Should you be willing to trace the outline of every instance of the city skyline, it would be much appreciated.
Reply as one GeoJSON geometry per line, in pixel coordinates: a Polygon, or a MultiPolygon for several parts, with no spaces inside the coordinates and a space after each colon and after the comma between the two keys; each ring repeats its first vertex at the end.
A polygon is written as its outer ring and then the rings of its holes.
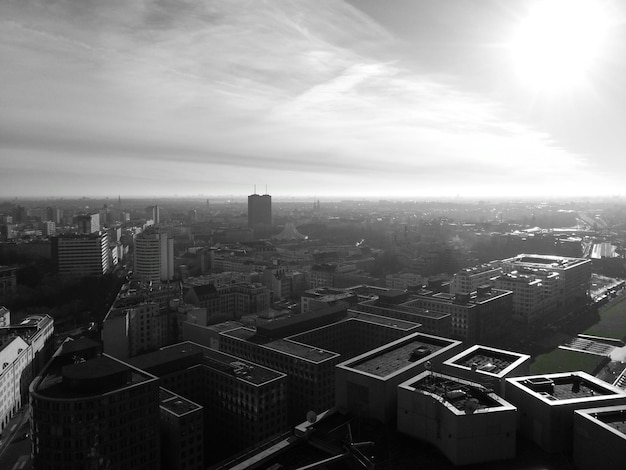
{"type": "Polygon", "coordinates": [[[77,1],[62,2],[8,1],[0,4],[0,56],[5,64],[0,73],[6,91],[0,113],[0,197],[125,195],[130,198],[161,195],[250,194],[253,183],[269,185],[271,195],[403,198],[445,197],[596,196],[621,194],[620,176],[626,169],[620,151],[624,146],[624,93],[619,86],[623,68],[624,10],[617,2],[549,1],[552,11],[538,9],[539,2],[490,0],[469,5],[463,1],[436,2],[396,0],[393,9],[372,0],[345,2],[333,0],[253,3],[219,1],[183,4],[171,1],[137,3],[77,1]],[[529,28],[541,38],[540,46],[553,55],[543,55],[525,34],[529,28]]]}

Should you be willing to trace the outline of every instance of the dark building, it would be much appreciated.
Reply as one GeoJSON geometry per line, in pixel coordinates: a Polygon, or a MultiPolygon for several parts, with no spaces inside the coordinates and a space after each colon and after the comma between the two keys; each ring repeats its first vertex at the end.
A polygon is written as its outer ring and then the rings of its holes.
{"type": "Polygon", "coordinates": [[[159,382],[157,378],[125,364],[100,352],[100,345],[87,339],[63,344],[41,374],[31,383],[30,392],[33,469],[94,469],[111,468],[160,469],[159,398],[159,382]]]}
{"type": "Polygon", "coordinates": [[[248,226],[253,227],[260,224],[268,225],[272,225],[272,217],[271,196],[267,194],[262,195],[254,194],[249,196],[248,197],[248,226]]]}

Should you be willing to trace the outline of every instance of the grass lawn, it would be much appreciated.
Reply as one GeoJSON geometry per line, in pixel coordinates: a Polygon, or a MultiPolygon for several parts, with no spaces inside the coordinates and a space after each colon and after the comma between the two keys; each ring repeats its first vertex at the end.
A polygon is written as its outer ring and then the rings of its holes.
{"type": "Polygon", "coordinates": [[[588,373],[593,374],[600,364],[605,358],[600,356],[561,349],[557,348],[552,352],[538,356],[530,367],[530,374],[538,374],[564,372],[573,371],[584,371],[588,373]]]}
{"type": "Polygon", "coordinates": [[[600,313],[601,318],[599,322],[585,331],[583,332],[586,334],[598,336],[615,338],[623,340],[626,339],[626,298],[620,302],[608,308],[600,313]]]}

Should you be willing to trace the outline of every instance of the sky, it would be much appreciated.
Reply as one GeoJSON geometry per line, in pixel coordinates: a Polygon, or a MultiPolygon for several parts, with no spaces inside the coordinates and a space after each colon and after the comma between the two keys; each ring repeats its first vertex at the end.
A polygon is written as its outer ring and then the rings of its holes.
{"type": "Polygon", "coordinates": [[[593,0],[593,8],[581,0],[552,0],[553,12],[541,12],[538,1],[524,0],[351,0],[1,0],[0,11],[0,197],[53,196],[145,196],[244,195],[267,189],[271,195],[403,198],[444,197],[565,197],[621,194],[626,176],[626,89],[622,83],[626,68],[626,13],[619,1],[593,0]]]}

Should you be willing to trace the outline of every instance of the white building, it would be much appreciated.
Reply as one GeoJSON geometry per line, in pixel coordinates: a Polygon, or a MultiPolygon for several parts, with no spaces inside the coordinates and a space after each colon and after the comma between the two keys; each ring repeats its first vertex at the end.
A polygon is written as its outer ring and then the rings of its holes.
{"type": "Polygon", "coordinates": [[[45,361],[45,349],[53,333],[53,319],[46,315],[28,317],[18,324],[0,328],[0,433],[2,432],[12,417],[28,401],[28,386],[40,367],[45,361]]]}
{"type": "Polygon", "coordinates": [[[152,232],[154,233],[142,233],[135,239],[134,264],[134,277],[140,280],[151,281],[155,282],[172,280],[174,275],[174,256],[173,239],[168,237],[165,233],[152,232]]]}

